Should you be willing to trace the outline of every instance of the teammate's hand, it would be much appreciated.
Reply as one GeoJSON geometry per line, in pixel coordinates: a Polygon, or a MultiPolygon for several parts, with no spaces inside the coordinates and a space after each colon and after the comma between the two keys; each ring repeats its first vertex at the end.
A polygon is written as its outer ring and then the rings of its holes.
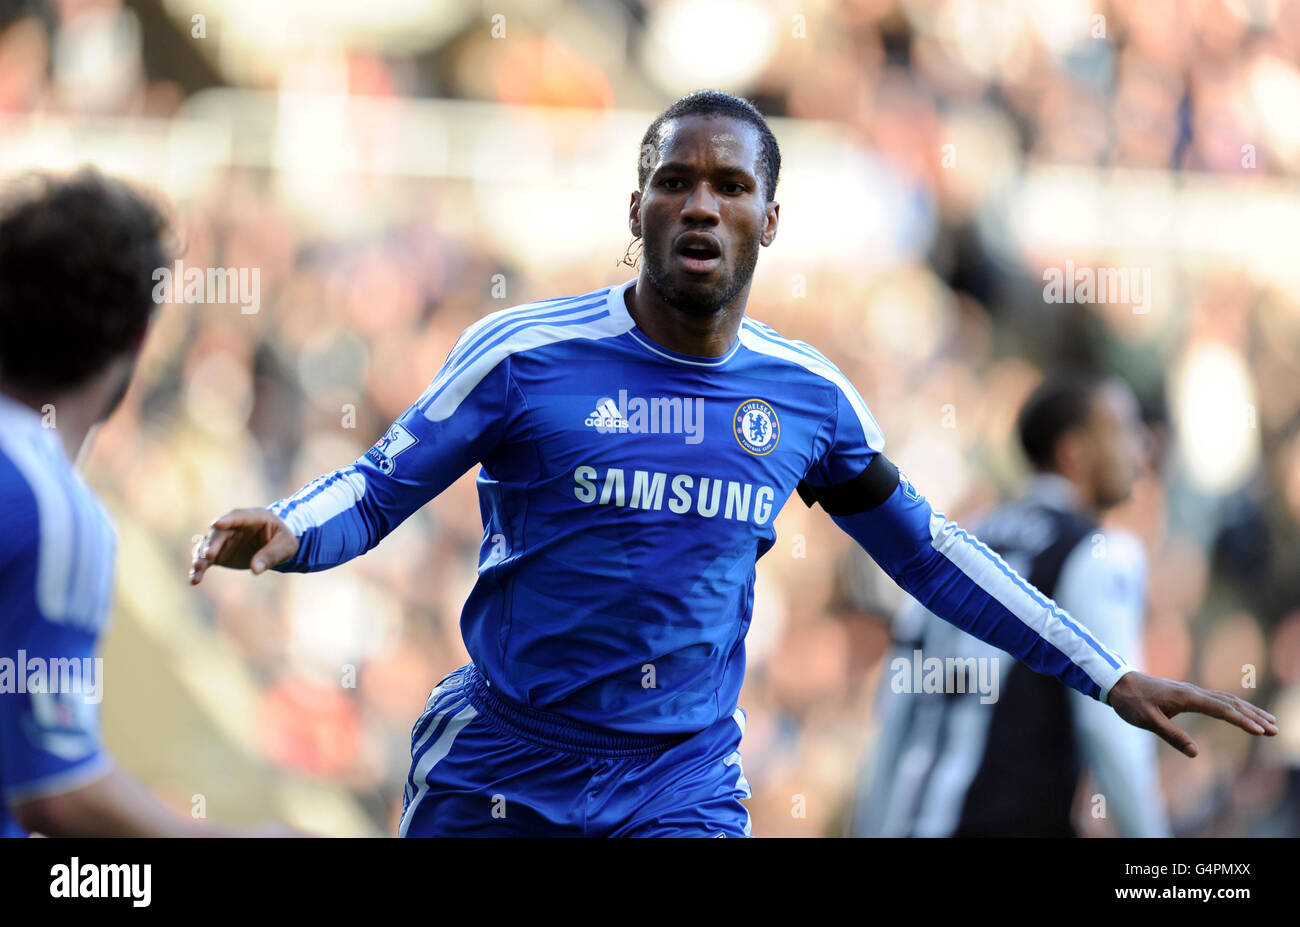
{"type": "Polygon", "coordinates": [[[1126,674],[1112,687],[1107,700],[1120,717],[1132,725],[1152,731],[1189,757],[1195,757],[1199,750],[1190,736],[1169,720],[1182,712],[1195,712],[1224,720],[1254,735],[1272,736],[1277,734],[1276,720],[1273,715],[1242,699],[1227,693],[1204,689],[1189,683],[1171,681],[1133,671],[1126,674]]]}
{"type": "Polygon", "coordinates": [[[209,532],[195,547],[189,579],[191,585],[198,585],[209,566],[215,565],[236,569],[250,569],[254,574],[258,574],[291,558],[298,551],[299,543],[295,536],[280,518],[265,508],[235,509],[214,521],[209,532]]]}

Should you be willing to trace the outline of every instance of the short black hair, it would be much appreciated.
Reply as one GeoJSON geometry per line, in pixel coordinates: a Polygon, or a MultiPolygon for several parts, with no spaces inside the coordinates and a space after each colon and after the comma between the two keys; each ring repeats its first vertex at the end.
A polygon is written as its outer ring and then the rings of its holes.
{"type": "Polygon", "coordinates": [[[643,193],[654,163],[645,153],[657,149],[658,136],[664,124],[679,118],[693,115],[706,117],[727,116],[751,124],[758,130],[761,144],[760,173],[765,186],[766,201],[771,202],[774,198],[780,171],[780,152],[776,139],[762,114],[748,101],[724,92],[715,90],[697,90],[677,100],[661,113],[649,126],[642,140],[638,162],[638,187],[643,193]]]}
{"type": "Polygon", "coordinates": [[[1044,471],[1053,469],[1055,449],[1060,439],[1067,433],[1088,423],[1092,416],[1094,400],[1104,381],[1095,375],[1082,373],[1051,376],[1037,387],[1022,407],[1017,420],[1017,429],[1022,447],[1035,470],[1044,471]]]}
{"type": "Polygon", "coordinates": [[[170,256],[170,223],[157,204],[118,180],[108,178],[87,167],[67,178],[31,172],[10,183],[0,196],[0,381],[27,388],[60,389],[75,387],[101,371],[113,358],[140,345],[155,306],[153,271],[168,264],[170,256]]]}

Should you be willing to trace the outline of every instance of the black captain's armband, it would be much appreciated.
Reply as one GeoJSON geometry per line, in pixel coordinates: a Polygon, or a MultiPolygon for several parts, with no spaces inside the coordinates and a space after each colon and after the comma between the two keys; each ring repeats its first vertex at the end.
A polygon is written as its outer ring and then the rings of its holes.
{"type": "Polygon", "coordinates": [[[808,507],[819,502],[828,515],[843,516],[858,514],[875,508],[887,500],[899,483],[899,470],[882,454],[878,453],[867,467],[858,476],[837,485],[825,487],[815,487],[801,481],[797,487],[798,494],[808,507]]]}

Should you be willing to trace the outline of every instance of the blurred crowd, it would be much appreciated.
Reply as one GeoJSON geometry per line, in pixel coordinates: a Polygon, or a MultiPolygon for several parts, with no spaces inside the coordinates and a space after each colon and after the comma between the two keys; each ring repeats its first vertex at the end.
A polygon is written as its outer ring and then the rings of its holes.
{"type": "MultiPolygon", "coordinates": [[[[1191,725],[1203,753],[1191,762],[1162,747],[1163,786],[1178,834],[1300,835],[1300,737],[1300,639],[1300,300],[1249,267],[1156,254],[1109,255],[1109,263],[1163,267],[1149,313],[1114,304],[1046,304],[1041,270],[1070,256],[1019,244],[988,218],[1021,176],[1051,166],[1220,178],[1225,187],[1293,176],[1300,161],[1300,1],[1166,0],[1047,4],[1006,0],[860,0],[806,5],[746,3],[765,52],[727,86],[773,117],[834,123],[881,162],[871,180],[910,204],[891,259],[812,264],[798,276],[765,274],[763,253],[748,313],[824,350],[856,384],[885,432],[891,456],[947,515],[966,521],[1015,490],[1023,471],[1011,434],[1017,408],[1045,372],[1076,366],[1125,376],[1139,394],[1155,440],[1151,470],[1114,518],[1144,539],[1150,563],[1147,671],[1241,694],[1278,714],[1283,736],[1265,745],[1222,725],[1191,725]]],[[[123,550],[119,582],[183,583],[193,537],[230,507],[266,504],[360,455],[424,389],[462,328],[488,312],[532,299],[579,293],[634,277],[619,244],[582,262],[526,268],[476,225],[461,179],[346,175],[338,194],[374,198],[375,212],[363,228],[325,223],[297,208],[276,168],[232,162],[175,203],[179,245],[187,267],[258,267],[262,299],[255,315],[232,305],[164,305],[126,404],[99,435],[83,469],[119,520],[140,525],[175,570],[155,576],[123,550]]],[[[643,110],[649,119],[685,87],[666,86],[654,61],[681,3],[554,4],[549,26],[504,3],[512,32],[495,43],[477,5],[416,52],[367,41],[316,54],[286,53],[279,66],[238,57],[242,44],[228,37],[215,55],[167,3],[0,0],[0,140],[43,119],[182,118],[188,95],[225,82],[266,90],[316,85],[360,95],[643,110]]],[[[473,582],[482,533],[472,471],[367,556],[328,573],[287,578],[216,574],[185,602],[238,651],[260,695],[258,742],[269,764],[337,784],[357,797],[379,827],[393,833],[409,759],[409,730],[433,684],[467,659],[458,630],[459,609],[473,582]]],[[[899,594],[828,520],[794,498],[777,521],[778,545],[761,561],[743,704],[750,719],[743,750],[757,835],[837,835],[875,726],[872,703],[899,594]]],[[[1079,815],[1085,833],[1106,834],[1106,824],[1079,815]]],[[[627,151],[627,191],[634,186],[636,151],[627,151]]]]}

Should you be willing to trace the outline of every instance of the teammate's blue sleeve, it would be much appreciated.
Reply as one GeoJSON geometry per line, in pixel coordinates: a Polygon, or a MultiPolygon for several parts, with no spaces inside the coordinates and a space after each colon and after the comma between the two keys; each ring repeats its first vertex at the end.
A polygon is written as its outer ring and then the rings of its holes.
{"type": "Polygon", "coordinates": [[[424,394],[397,419],[376,444],[354,463],[314,480],[293,495],[268,506],[296,534],[300,547],[294,557],[274,568],[283,572],[309,572],[334,566],[369,551],[402,522],[493,451],[505,433],[512,413],[511,397],[518,392],[511,381],[510,358],[476,346],[472,328],[463,335],[424,394]]]}
{"type": "Polygon", "coordinates": [[[839,406],[823,457],[814,463],[798,490],[807,505],[818,501],[841,529],[854,538],[885,572],[930,611],[976,637],[1004,650],[1036,671],[1054,676],[1085,695],[1104,701],[1110,689],[1131,667],[1052,601],[1018,575],[1000,557],[933,508],[882,454],[884,439],[851,384],[841,381],[839,406]]]}
{"type": "MultiPolygon", "coordinates": [[[[0,521],[7,529],[0,533],[0,652],[0,676],[8,676],[0,690],[0,793],[9,805],[80,788],[105,774],[113,766],[102,745],[99,717],[103,680],[94,652],[108,605],[107,595],[88,596],[102,584],[82,584],[87,574],[101,567],[77,556],[78,544],[61,544],[60,526],[80,528],[84,540],[107,532],[107,526],[80,520],[71,507],[52,506],[42,524],[33,496],[6,479],[0,495],[0,521]],[[75,621],[60,607],[75,602],[78,614],[75,621]]],[[[99,551],[111,576],[112,548],[99,551]]]]}

